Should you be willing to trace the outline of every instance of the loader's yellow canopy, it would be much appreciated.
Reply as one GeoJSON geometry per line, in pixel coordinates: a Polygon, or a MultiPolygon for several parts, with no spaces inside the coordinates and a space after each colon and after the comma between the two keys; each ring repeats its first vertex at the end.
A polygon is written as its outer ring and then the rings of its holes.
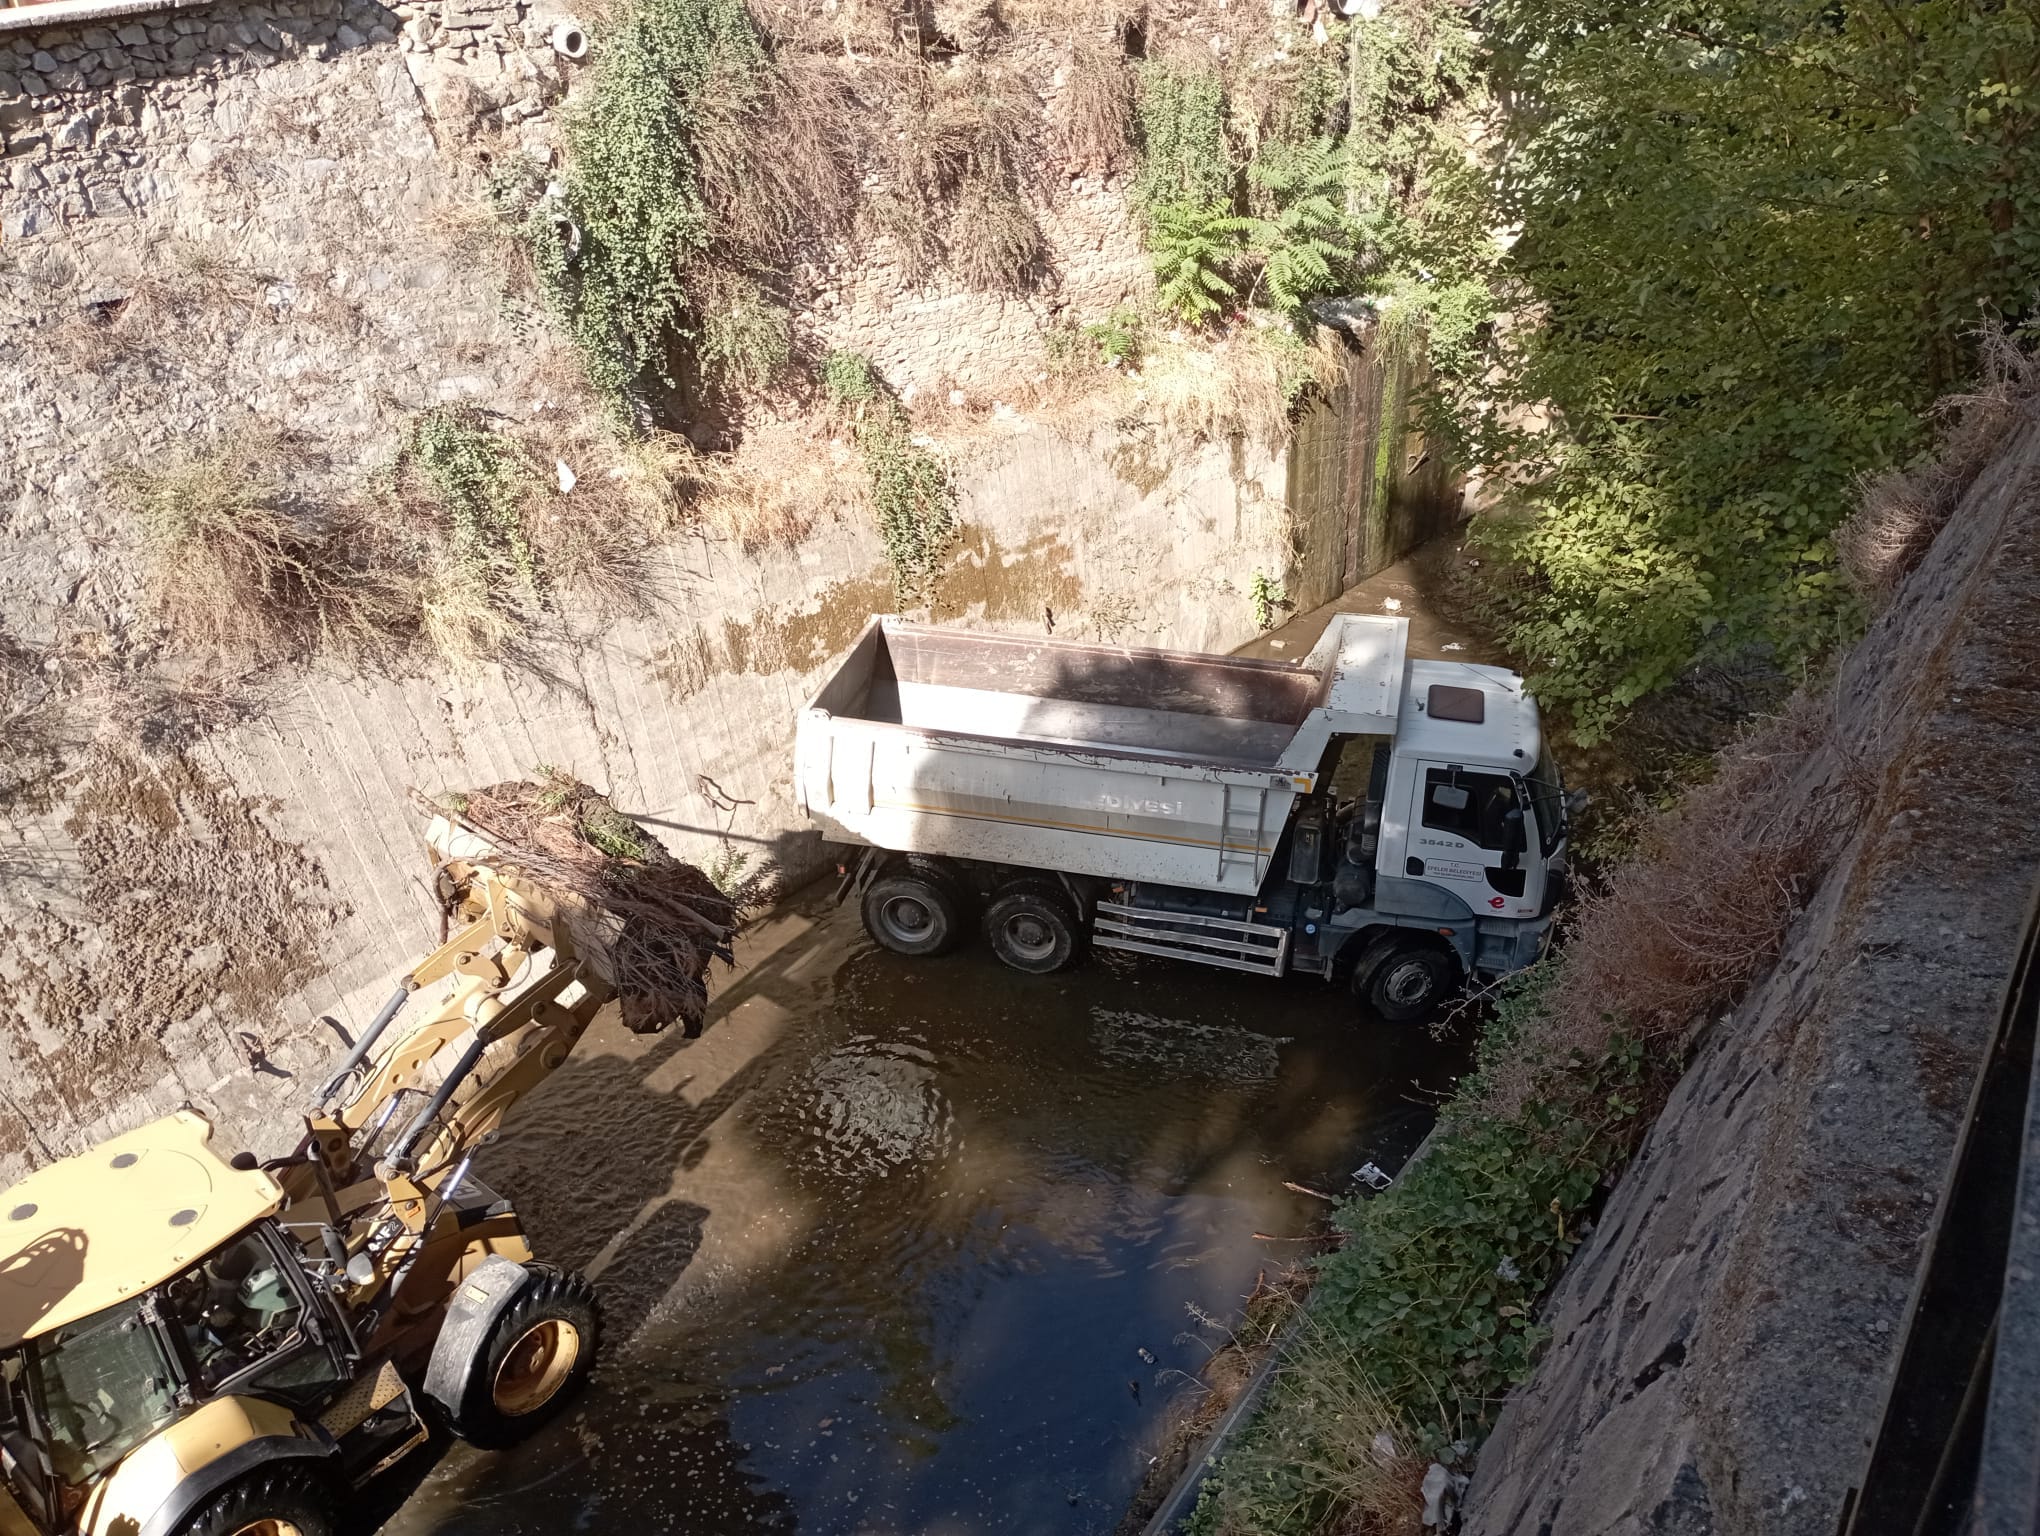
{"type": "Polygon", "coordinates": [[[0,1196],[0,1349],[98,1312],[167,1279],[282,1205],[283,1193],[274,1179],[262,1171],[236,1171],[210,1149],[211,1125],[194,1113],[182,1111],[39,1170],[0,1196]]]}

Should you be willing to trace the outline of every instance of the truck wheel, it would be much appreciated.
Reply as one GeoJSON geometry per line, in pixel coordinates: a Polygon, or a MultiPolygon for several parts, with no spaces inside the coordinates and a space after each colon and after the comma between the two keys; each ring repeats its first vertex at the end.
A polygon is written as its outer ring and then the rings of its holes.
{"type": "Polygon", "coordinates": [[[1083,945],[1078,922],[1061,890],[1046,881],[1016,881],[1001,888],[986,908],[982,932],[999,959],[1012,968],[1032,974],[1048,974],[1065,969],[1081,956],[1083,945]]]}
{"type": "Polygon", "coordinates": [[[1397,938],[1380,941],[1363,954],[1354,972],[1354,991],[1380,1018],[1393,1023],[1413,1022],[1425,1018],[1460,985],[1460,967],[1456,956],[1444,946],[1418,939],[1397,938]]]}
{"type": "Polygon", "coordinates": [[[599,1339],[600,1316],[593,1288],[581,1274],[532,1264],[533,1280],[498,1316],[483,1339],[479,1368],[473,1373],[459,1411],[450,1416],[453,1432],[473,1444],[487,1448],[507,1446],[534,1430],[565,1402],[591,1372],[599,1339]]]}
{"type": "Polygon", "coordinates": [[[294,1458],[248,1474],[213,1496],[175,1529],[179,1536],[330,1536],[335,1529],[335,1491],[320,1469],[294,1458]]]}
{"type": "Polygon", "coordinates": [[[920,872],[885,875],[873,883],[863,897],[861,911],[866,930],[882,947],[909,956],[934,956],[952,949],[963,932],[959,898],[947,883],[920,872]]]}

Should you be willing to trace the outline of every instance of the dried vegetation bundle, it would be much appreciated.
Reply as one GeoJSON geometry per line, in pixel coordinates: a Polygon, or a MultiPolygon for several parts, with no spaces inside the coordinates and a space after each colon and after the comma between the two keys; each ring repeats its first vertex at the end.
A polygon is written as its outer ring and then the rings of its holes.
{"type": "Polygon", "coordinates": [[[655,1032],[678,1019],[688,1034],[698,1033],[706,1016],[708,965],[717,957],[728,963],[740,913],[702,870],[675,858],[662,844],[590,786],[556,769],[541,768],[541,778],[501,783],[433,800],[415,796],[424,811],[454,819],[486,837],[497,851],[491,867],[531,882],[561,902],[574,943],[606,970],[618,995],[625,1025],[638,1033],[655,1032]]]}

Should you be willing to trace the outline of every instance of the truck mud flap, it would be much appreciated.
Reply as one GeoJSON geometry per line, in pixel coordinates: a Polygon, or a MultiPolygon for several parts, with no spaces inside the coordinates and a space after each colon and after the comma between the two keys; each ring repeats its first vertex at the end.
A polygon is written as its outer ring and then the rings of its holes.
{"type": "Polygon", "coordinates": [[[1287,968],[1292,935],[1287,927],[1185,913],[1167,912],[1100,901],[1094,923],[1094,943],[1101,947],[1182,959],[1255,974],[1281,976],[1287,968]]]}

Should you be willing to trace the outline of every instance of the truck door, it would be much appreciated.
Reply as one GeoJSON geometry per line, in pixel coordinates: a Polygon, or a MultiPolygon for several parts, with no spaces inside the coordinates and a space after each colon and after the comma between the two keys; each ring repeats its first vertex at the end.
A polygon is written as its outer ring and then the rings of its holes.
{"type": "Polygon", "coordinates": [[[1405,874],[1452,891],[1477,913],[1493,916],[1535,917],[1543,896],[1543,871],[1532,810],[1522,780],[1508,773],[1441,763],[1417,764],[1405,874]],[[1517,852],[1513,861],[1506,856],[1513,847],[1517,852]]]}

